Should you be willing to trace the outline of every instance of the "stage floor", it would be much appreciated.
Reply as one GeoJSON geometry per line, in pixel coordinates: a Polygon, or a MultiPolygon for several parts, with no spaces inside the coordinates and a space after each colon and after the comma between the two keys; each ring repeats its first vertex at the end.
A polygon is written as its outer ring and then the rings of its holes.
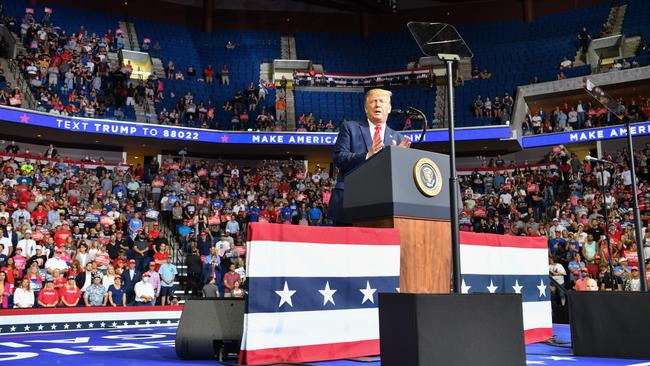
{"type": "MultiPolygon", "coordinates": [[[[182,361],[177,358],[174,350],[175,326],[148,326],[146,327],[137,327],[56,332],[35,334],[8,334],[0,336],[0,364],[40,366],[63,365],[104,366],[104,365],[137,366],[172,365],[220,365],[214,361],[182,361]]],[[[642,360],[632,360],[574,357],[570,348],[549,346],[545,344],[534,344],[526,347],[528,365],[551,365],[555,366],[576,365],[595,365],[650,366],[650,362],[642,360]]],[[[343,360],[337,361],[312,363],[321,366],[379,366],[381,362],[363,362],[343,360]]],[[[554,325],[554,333],[557,341],[570,342],[570,331],[567,325],[554,325]]]]}

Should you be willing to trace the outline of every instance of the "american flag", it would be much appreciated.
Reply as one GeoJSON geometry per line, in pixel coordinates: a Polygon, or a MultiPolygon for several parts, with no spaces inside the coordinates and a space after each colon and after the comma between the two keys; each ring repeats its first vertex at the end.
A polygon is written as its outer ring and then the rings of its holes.
{"type": "Polygon", "coordinates": [[[552,315],[549,283],[548,250],[546,239],[515,236],[461,232],[460,241],[462,284],[461,289],[463,293],[521,293],[523,302],[522,306],[525,340],[527,344],[543,341],[552,337],[552,315]]]}
{"type": "Polygon", "coordinates": [[[273,362],[303,362],[347,358],[379,354],[378,296],[379,292],[398,292],[400,263],[399,231],[395,229],[331,228],[265,224],[250,225],[247,260],[249,293],[245,317],[240,362],[250,364],[273,362]]]}

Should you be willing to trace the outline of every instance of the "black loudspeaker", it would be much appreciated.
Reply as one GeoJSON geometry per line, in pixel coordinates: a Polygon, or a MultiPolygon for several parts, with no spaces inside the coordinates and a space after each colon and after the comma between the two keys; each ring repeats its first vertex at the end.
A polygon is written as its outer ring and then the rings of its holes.
{"type": "Polygon", "coordinates": [[[379,298],[381,366],[429,366],[434,365],[457,366],[521,366],[526,365],[521,294],[473,294],[469,295],[447,294],[406,294],[380,293],[379,298]]]}
{"type": "Polygon", "coordinates": [[[650,293],[630,292],[577,292],[571,291],[568,298],[572,344],[574,355],[580,356],[645,359],[650,359],[650,332],[650,318],[648,314],[650,307],[650,293]]]}
{"type": "Polygon", "coordinates": [[[220,358],[220,354],[225,353],[238,352],[243,333],[245,303],[244,299],[218,298],[196,299],[185,302],[176,333],[175,348],[177,356],[182,359],[195,359],[200,360],[220,358]]]}

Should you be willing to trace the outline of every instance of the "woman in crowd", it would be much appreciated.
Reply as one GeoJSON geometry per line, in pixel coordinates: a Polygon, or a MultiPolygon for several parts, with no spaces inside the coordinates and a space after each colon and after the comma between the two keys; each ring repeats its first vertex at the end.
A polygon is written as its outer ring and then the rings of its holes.
{"type": "Polygon", "coordinates": [[[9,307],[9,297],[11,293],[13,286],[7,279],[7,275],[5,271],[0,271],[0,308],[5,309],[9,307]]]}
{"type": "Polygon", "coordinates": [[[31,288],[29,278],[23,278],[20,283],[20,287],[15,290],[13,299],[15,308],[29,308],[33,307],[35,302],[35,298],[34,293],[31,288]]]}
{"type": "Polygon", "coordinates": [[[76,307],[78,304],[81,297],[81,291],[77,286],[75,280],[75,276],[69,275],[66,283],[59,291],[59,293],[61,304],[66,307],[76,307]]]}
{"type": "Polygon", "coordinates": [[[118,306],[127,306],[126,299],[126,293],[122,285],[121,277],[118,275],[113,276],[113,283],[108,288],[108,305],[115,307],[118,306]]]}

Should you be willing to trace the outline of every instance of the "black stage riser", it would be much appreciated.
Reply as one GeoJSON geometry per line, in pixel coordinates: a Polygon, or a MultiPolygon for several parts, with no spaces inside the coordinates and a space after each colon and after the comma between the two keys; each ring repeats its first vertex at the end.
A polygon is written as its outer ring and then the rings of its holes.
{"type": "Polygon", "coordinates": [[[650,293],[630,292],[569,292],[568,302],[569,306],[571,334],[574,354],[578,356],[624,358],[650,359],[650,315],[650,293]]]}
{"type": "Polygon", "coordinates": [[[526,366],[521,294],[483,294],[469,295],[447,294],[395,294],[381,293],[379,299],[381,361],[382,366],[430,366],[435,365],[456,366],[526,366]]]}
{"type": "Polygon", "coordinates": [[[237,345],[241,343],[243,332],[245,301],[241,299],[196,299],[185,302],[177,330],[175,344],[176,355],[182,359],[194,359],[198,360],[215,359],[222,343],[233,343],[237,345]]]}

